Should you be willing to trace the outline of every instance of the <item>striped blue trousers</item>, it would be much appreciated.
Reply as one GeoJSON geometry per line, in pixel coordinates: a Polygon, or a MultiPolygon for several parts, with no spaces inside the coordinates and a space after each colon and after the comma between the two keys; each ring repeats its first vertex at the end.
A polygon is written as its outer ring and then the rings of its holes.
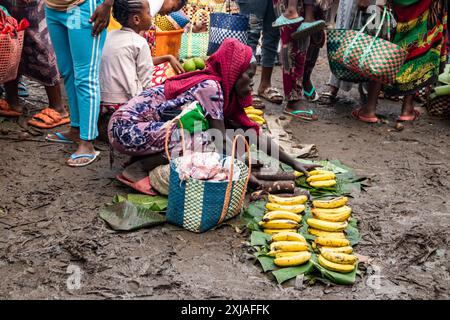
{"type": "Polygon", "coordinates": [[[104,0],[85,0],[83,3],[66,11],[58,11],[46,7],[46,17],[48,28],[57,59],[58,67],[63,79],[69,102],[71,126],[80,129],[80,138],[87,141],[94,140],[98,135],[98,119],[100,108],[100,94],[99,71],[102,50],[106,36],[106,29],[96,37],[92,37],[92,24],[88,21],[97,7],[104,0]]]}

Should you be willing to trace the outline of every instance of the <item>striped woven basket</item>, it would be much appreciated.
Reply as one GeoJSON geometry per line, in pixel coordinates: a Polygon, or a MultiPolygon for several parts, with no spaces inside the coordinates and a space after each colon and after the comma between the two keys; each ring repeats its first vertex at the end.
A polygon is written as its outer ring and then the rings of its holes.
{"type": "MultiPolygon", "coordinates": [[[[192,232],[201,233],[209,230],[219,225],[224,221],[233,217],[240,213],[244,200],[251,171],[250,167],[235,158],[237,142],[241,138],[245,143],[247,150],[247,155],[250,163],[249,145],[243,136],[237,136],[233,142],[233,152],[232,150],[229,180],[224,182],[212,182],[190,178],[184,181],[180,180],[177,168],[178,159],[170,161],[170,176],[168,206],[166,216],[168,222],[181,227],[192,232]],[[233,180],[234,171],[238,167],[239,177],[233,180]]],[[[168,145],[170,132],[166,136],[166,154],[170,160],[168,145]]],[[[229,157],[224,156],[223,161],[229,157]]],[[[184,138],[182,142],[184,146],[184,138]]]]}

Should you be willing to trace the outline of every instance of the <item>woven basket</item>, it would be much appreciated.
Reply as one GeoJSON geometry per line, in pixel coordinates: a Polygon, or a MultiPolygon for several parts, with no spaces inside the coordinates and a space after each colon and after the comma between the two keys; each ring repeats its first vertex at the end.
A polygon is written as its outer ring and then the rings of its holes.
{"type": "Polygon", "coordinates": [[[450,118],[450,95],[446,95],[444,96],[439,96],[427,102],[426,107],[429,114],[436,117],[443,118],[450,118]]]}
{"type": "Polygon", "coordinates": [[[0,83],[4,83],[16,79],[21,58],[22,50],[23,47],[24,31],[19,31],[13,35],[9,34],[0,34],[0,83]]]}
{"type": "MultiPolygon", "coordinates": [[[[250,164],[251,161],[248,143],[243,136],[236,136],[233,142],[229,180],[224,182],[214,182],[199,180],[191,178],[184,181],[180,180],[177,168],[178,159],[170,161],[170,176],[168,206],[166,216],[168,222],[186,229],[187,230],[198,233],[204,232],[239,214],[243,204],[251,171],[250,167],[240,161],[235,159],[236,149],[238,139],[242,139],[245,143],[247,150],[247,154],[250,164]],[[239,175],[238,179],[233,179],[234,172],[235,168],[238,168],[239,175]]],[[[168,130],[166,137],[166,153],[169,159],[170,155],[168,146],[170,134],[168,130]]],[[[184,138],[182,138],[183,149],[184,147],[184,138]]],[[[223,161],[229,157],[224,156],[223,161]]]]}

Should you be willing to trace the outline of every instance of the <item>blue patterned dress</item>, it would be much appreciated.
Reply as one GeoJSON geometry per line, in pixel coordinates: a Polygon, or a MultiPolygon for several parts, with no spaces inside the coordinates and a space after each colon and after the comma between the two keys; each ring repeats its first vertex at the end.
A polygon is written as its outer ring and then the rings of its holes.
{"type": "MultiPolygon", "coordinates": [[[[224,101],[222,89],[218,82],[211,80],[204,80],[173,100],[167,100],[164,93],[164,85],[157,86],[143,91],[142,93],[118,109],[111,117],[108,128],[108,134],[109,140],[113,148],[119,152],[133,156],[139,156],[155,154],[164,151],[165,142],[165,138],[167,130],[176,130],[175,125],[170,122],[163,122],[161,119],[161,113],[166,110],[180,110],[183,105],[190,103],[194,101],[198,101],[205,112],[205,116],[212,119],[223,120],[223,109],[224,101]]],[[[170,148],[174,147],[178,141],[170,141],[170,148]]]]}

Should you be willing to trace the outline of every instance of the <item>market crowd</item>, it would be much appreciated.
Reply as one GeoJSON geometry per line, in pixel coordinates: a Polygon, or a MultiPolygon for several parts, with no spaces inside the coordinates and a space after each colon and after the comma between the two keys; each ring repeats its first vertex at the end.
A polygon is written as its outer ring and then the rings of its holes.
{"type": "MultiPolygon", "coordinates": [[[[99,152],[95,150],[93,142],[103,134],[113,149],[131,157],[128,166],[119,179],[141,191],[135,169],[136,164],[147,173],[168,162],[165,150],[180,148],[180,136],[173,136],[167,141],[166,132],[178,130],[174,118],[201,117],[205,128],[213,128],[223,132],[224,141],[230,139],[224,132],[230,128],[250,129],[269,153],[278,153],[281,161],[300,171],[308,169],[283,151],[267,136],[258,123],[249,118],[244,108],[263,109],[265,102],[284,104],[282,111],[298,120],[319,120],[313,108],[306,107],[304,100],[331,105],[337,98],[340,91],[348,91],[355,85],[359,86],[362,104],[351,113],[357,121],[377,123],[376,107],[380,96],[401,101],[402,105],[397,121],[416,121],[421,114],[413,105],[423,103],[433,95],[437,82],[450,84],[450,70],[445,68],[448,58],[447,9],[450,1],[436,0],[237,0],[236,5],[249,20],[248,39],[246,45],[235,39],[225,39],[220,48],[209,57],[203,70],[186,72],[177,57],[172,54],[153,56],[149,41],[155,33],[150,32],[155,18],[178,12],[194,1],[178,0],[0,0],[1,28],[6,31],[8,25],[25,30],[18,77],[1,85],[5,96],[0,102],[0,116],[13,118],[23,116],[21,97],[28,94],[25,78],[35,80],[44,87],[48,98],[48,106],[30,118],[27,124],[49,130],[70,123],[70,130],[46,134],[46,141],[74,144],[78,147],[66,162],[70,166],[86,166],[97,159],[99,152]],[[327,92],[318,93],[311,78],[320,50],[326,45],[326,28],[350,30],[364,29],[366,33],[385,39],[405,49],[408,55],[389,87],[375,79],[351,83],[330,72],[327,92]],[[272,73],[278,61],[282,64],[283,86],[281,90],[272,85],[272,73]],[[373,15],[388,17],[380,27],[368,21],[373,15]],[[258,63],[261,67],[261,78],[259,84],[253,81],[258,63]],[[61,80],[67,95],[68,105],[63,102],[61,80]]],[[[196,22],[194,28],[204,32],[206,26],[196,22]]],[[[212,142],[206,138],[200,137],[205,145],[212,142]]],[[[189,130],[189,121],[184,121],[185,129],[189,130]]]]}

